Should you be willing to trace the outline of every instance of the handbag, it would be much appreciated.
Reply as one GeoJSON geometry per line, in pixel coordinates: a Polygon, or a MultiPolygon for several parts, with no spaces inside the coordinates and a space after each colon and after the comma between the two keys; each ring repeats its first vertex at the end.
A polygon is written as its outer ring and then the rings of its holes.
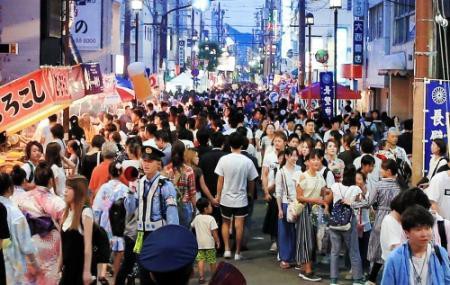
{"type": "Polygon", "coordinates": [[[303,212],[304,206],[303,204],[298,202],[297,200],[293,200],[293,201],[289,199],[287,183],[285,174],[283,170],[280,171],[281,175],[281,179],[282,177],[284,191],[287,198],[288,202],[286,217],[287,222],[291,223],[295,223],[302,212],[303,212]]]}
{"type": "MultiPolygon", "coordinates": [[[[353,215],[353,211],[351,207],[350,206],[343,203],[342,199],[340,199],[334,204],[329,221],[329,225],[330,229],[336,230],[339,231],[346,231],[350,230],[351,226],[351,223],[353,215]]],[[[340,186],[340,183],[339,186],[339,190],[341,194],[341,197],[343,197],[340,186]]]]}

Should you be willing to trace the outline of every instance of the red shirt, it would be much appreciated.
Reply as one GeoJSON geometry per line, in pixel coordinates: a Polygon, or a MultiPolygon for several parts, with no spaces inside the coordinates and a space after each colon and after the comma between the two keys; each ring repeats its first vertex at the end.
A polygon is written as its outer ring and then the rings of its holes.
{"type": "Polygon", "coordinates": [[[108,182],[110,177],[109,172],[109,168],[110,162],[108,161],[104,161],[94,168],[89,185],[89,189],[92,191],[92,195],[91,199],[92,201],[95,196],[95,195],[98,190],[104,183],[108,182]]]}

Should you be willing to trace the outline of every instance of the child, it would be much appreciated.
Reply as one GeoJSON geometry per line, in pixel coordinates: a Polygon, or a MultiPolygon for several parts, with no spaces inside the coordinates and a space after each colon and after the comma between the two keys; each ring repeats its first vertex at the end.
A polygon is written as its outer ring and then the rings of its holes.
{"type": "Polygon", "coordinates": [[[192,222],[191,225],[195,230],[199,251],[196,259],[198,263],[199,273],[199,284],[206,284],[204,272],[205,262],[210,265],[211,271],[213,274],[216,269],[216,248],[220,248],[220,242],[218,234],[218,227],[216,221],[211,215],[212,211],[213,211],[212,206],[208,199],[204,198],[200,198],[196,204],[199,213],[192,222]]]}

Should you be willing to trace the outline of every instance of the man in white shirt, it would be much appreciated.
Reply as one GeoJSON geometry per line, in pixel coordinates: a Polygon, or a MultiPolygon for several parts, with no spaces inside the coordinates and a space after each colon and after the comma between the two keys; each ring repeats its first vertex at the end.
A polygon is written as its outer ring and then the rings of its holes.
{"type": "Polygon", "coordinates": [[[248,199],[247,195],[253,196],[255,188],[255,184],[253,180],[258,177],[257,171],[252,161],[244,155],[240,154],[243,143],[243,138],[240,134],[235,132],[230,135],[229,140],[232,152],[229,154],[221,157],[214,172],[218,175],[217,192],[217,199],[220,204],[223,220],[222,229],[222,234],[225,248],[224,257],[229,259],[231,255],[229,240],[229,231],[231,223],[231,219],[234,218],[236,233],[236,247],[235,260],[241,260],[241,246],[243,235],[245,218],[248,214],[248,199]]]}
{"type": "Polygon", "coordinates": [[[373,155],[374,147],[373,141],[367,138],[362,140],[360,146],[361,152],[361,156],[357,157],[354,161],[353,163],[356,169],[359,169],[361,166],[361,160],[363,156],[368,155],[369,155],[374,158],[375,162],[374,166],[374,170],[368,174],[368,180],[374,183],[378,182],[380,179],[380,172],[382,161],[377,157],[373,155]]]}
{"type": "Polygon", "coordinates": [[[325,132],[323,139],[323,140],[326,144],[331,137],[331,132],[333,131],[337,131],[343,136],[344,134],[342,130],[341,129],[341,119],[338,117],[333,117],[330,122],[331,124],[331,129],[325,132]]]}
{"type": "Polygon", "coordinates": [[[399,134],[400,134],[397,128],[392,127],[391,129],[390,127],[387,133],[386,144],[387,149],[393,154],[395,158],[398,158],[403,160],[407,162],[410,167],[411,163],[407,155],[405,150],[401,147],[397,146],[399,134]]]}
{"type": "Polygon", "coordinates": [[[428,189],[425,192],[430,200],[432,204],[432,209],[436,211],[444,218],[448,220],[450,219],[450,170],[448,171],[444,171],[437,174],[431,179],[428,189]]]}
{"type": "Polygon", "coordinates": [[[50,130],[57,122],[57,116],[58,115],[54,114],[48,117],[48,125],[42,128],[40,142],[43,147],[44,151],[45,151],[48,144],[54,140],[53,136],[50,130]]]}

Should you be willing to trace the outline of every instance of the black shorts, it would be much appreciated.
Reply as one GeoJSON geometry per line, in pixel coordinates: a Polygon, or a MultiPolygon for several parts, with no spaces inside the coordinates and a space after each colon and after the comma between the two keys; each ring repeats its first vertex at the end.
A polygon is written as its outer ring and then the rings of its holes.
{"type": "Polygon", "coordinates": [[[233,208],[220,205],[221,213],[222,217],[226,219],[231,220],[232,217],[241,218],[243,218],[247,216],[249,211],[248,210],[248,206],[243,207],[239,208],[233,208]]]}

